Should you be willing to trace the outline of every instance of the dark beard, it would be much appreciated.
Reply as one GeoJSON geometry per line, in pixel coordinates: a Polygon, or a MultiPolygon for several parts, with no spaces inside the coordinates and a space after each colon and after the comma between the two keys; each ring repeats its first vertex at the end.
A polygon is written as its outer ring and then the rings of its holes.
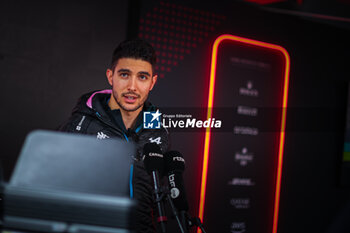
{"type": "Polygon", "coordinates": [[[119,107],[125,111],[130,112],[136,111],[137,110],[144,105],[144,104],[148,97],[148,94],[146,97],[144,101],[134,108],[132,109],[128,109],[119,102],[117,98],[115,98],[114,94],[113,97],[118,105],[119,105],[119,107]]]}

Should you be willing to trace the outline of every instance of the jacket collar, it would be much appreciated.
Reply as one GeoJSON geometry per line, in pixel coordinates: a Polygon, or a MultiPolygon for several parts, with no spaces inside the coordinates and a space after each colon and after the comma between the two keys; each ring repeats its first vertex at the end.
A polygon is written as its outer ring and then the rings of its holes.
{"type": "MultiPolygon", "coordinates": [[[[89,94],[84,95],[84,98],[80,101],[85,101],[84,105],[91,111],[109,123],[115,125],[114,120],[113,121],[107,112],[109,107],[108,106],[108,102],[111,95],[112,91],[111,89],[106,89],[104,90],[100,90],[88,93],[89,94]]],[[[149,102],[147,100],[144,104],[142,111],[141,111],[136,120],[135,128],[133,130],[137,133],[142,129],[143,119],[143,111],[156,111],[156,107],[149,102]]]]}

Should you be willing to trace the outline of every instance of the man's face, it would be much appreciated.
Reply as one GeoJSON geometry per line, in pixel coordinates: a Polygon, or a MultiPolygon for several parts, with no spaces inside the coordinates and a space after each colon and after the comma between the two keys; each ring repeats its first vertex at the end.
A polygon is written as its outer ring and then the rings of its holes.
{"type": "Polygon", "coordinates": [[[152,66],[149,62],[138,59],[130,58],[122,58],[118,60],[118,61],[114,71],[107,69],[107,76],[109,84],[112,86],[113,96],[120,108],[126,111],[135,111],[141,107],[142,107],[147,98],[149,93],[152,89],[157,79],[157,75],[153,76],[152,71],[152,66]]]}

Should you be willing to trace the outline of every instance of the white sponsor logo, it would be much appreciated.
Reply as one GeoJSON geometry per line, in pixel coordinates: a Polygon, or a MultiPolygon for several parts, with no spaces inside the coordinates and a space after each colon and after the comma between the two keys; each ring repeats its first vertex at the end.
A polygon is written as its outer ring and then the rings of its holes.
{"type": "Polygon", "coordinates": [[[235,126],[233,132],[234,130],[234,134],[247,135],[257,136],[259,134],[259,130],[257,128],[241,126],[235,126]]]}
{"type": "Polygon", "coordinates": [[[171,188],[170,193],[171,191],[171,197],[174,199],[178,197],[180,193],[179,189],[177,188],[176,187],[175,180],[175,176],[176,175],[173,174],[169,175],[169,183],[171,188]]]}
{"type": "Polygon", "coordinates": [[[250,200],[249,198],[245,198],[237,199],[234,198],[230,200],[230,204],[236,208],[237,209],[246,209],[250,208],[250,200]]]}
{"type": "Polygon", "coordinates": [[[180,193],[179,189],[175,188],[171,188],[170,193],[171,191],[171,198],[175,199],[176,198],[178,197],[180,193]]]}
{"type": "Polygon", "coordinates": [[[150,139],[149,137],[149,141],[152,143],[155,143],[159,145],[159,144],[163,143],[161,141],[161,137],[158,137],[154,139],[153,138],[152,136],[150,139]]]}
{"type": "Polygon", "coordinates": [[[252,161],[254,156],[253,155],[252,153],[248,153],[248,149],[245,147],[243,147],[241,151],[242,152],[236,152],[235,157],[235,161],[239,162],[241,166],[246,166],[248,162],[251,162],[252,161]]]}
{"type": "Polygon", "coordinates": [[[169,183],[171,187],[175,187],[175,180],[174,182],[175,178],[175,176],[176,175],[173,174],[169,175],[169,183]]]}
{"type": "Polygon", "coordinates": [[[238,106],[237,109],[237,113],[240,115],[255,116],[259,115],[258,114],[258,108],[251,107],[245,106],[238,106]]]}
{"type": "Polygon", "coordinates": [[[249,65],[248,66],[254,67],[265,70],[269,70],[271,67],[271,65],[270,64],[259,61],[254,60],[250,59],[247,59],[239,57],[232,57],[231,56],[230,61],[237,64],[249,65]]]}
{"type": "Polygon", "coordinates": [[[242,233],[246,231],[246,226],[245,222],[232,222],[231,227],[231,233],[242,233]]]}
{"type": "Polygon", "coordinates": [[[221,128],[222,123],[221,120],[217,120],[214,118],[210,118],[205,121],[199,120],[195,119],[197,118],[186,119],[186,121],[184,120],[173,120],[170,118],[166,118],[168,119],[163,118],[163,126],[166,128],[177,128],[175,127],[182,128],[221,128]]]}
{"type": "Polygon", "coordinates": [[[247,87],[243,87],[239,88],[239,94],[242,95],[247,96],[258,97],[259,95],[259,94],[258,90],[254,89],[253,88],[253,83],[252,81],[248,81],[247,83],[247,87]]]}
{"type": "Polygon", "coordinates": [[[173,161],[177,161],[185,163],[185,162],[184,158],[183,158],[179,156],[175,157],[173,157],[173,161]]]}
{"type": "Polygon", "coordinates": [[[110,137],[102,132],[98,132],[97,135],[97,139],[105,139],[110,137]]]}
{"type": "Polygon", "coordinates": [[[234,178],[228,182],[229,185],[238,186],[253,186],[256,184],[249,178],[234,178]]]}
{"type": "Polygon", "coordinates": [[[154,153],[152,152],[148,154],[149,156],[154,157],[158,157],[163,158],[163,155],[158,153],[154,153]]]}

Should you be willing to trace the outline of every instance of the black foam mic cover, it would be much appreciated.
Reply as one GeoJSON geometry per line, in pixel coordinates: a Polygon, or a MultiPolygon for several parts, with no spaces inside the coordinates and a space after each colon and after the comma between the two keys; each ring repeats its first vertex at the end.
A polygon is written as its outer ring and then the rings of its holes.
{"type": "Polygon", "coordinates": [[[180,152],[176,151],[170,151],[164,154],[165,165],[165,169],[169,183],[171,195],[174,204],[178,211],[188,211],[188,204],[185,191],[184,183],[183,179],[182,174],[185,169],[185,161],[183,157],[180,152]]]}
{"type": "Polygon", "coordinates": [[[144,161],[144,165],[146,170],[148,174],[150,174],[154,171],[158,171],[159,175],[162,176],[163,174],[164,168],[164,164],[163,155],[161,150],[159,146],[155,143],[148,143],[146,144],[145,144],[143,149],[144,161]]]}
{"type": "Polygon", "coordinates": [[[167,173],[174,171],[181,172],[181,173],[184,172],[185,168],[185,161],[181,153],[177,151],[169,151],[164,154],[165,165],[165,169],[167,173]]]}

